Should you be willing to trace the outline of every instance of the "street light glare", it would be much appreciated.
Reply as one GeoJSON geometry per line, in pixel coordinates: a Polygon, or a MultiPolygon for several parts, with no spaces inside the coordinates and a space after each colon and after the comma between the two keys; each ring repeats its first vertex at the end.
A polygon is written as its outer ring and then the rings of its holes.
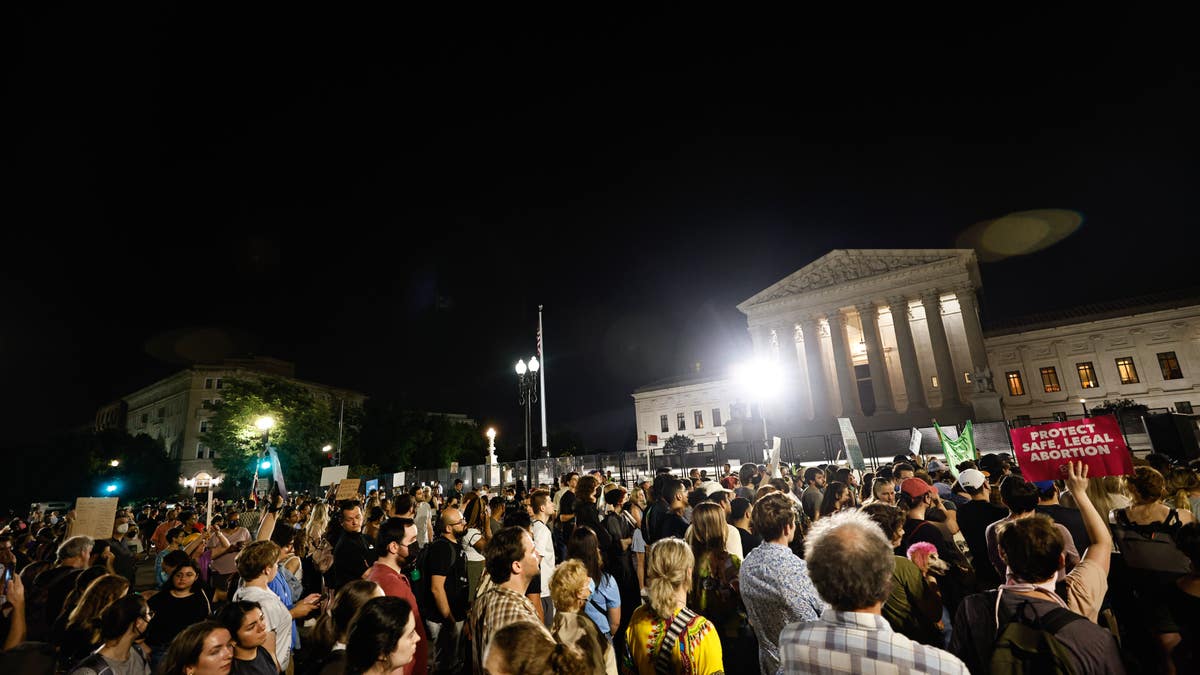
{"type": "Polygon", "coordinates": [[[110,466],[115,468],[119,466],[120,465],[120,461],[116,459],[112,459],[110,463],[110,466]]]}
{"type": "Polygon", "coordinates": [[[526,364],[525,364],[524,360],[519,360],[516,366],[516,371],[519,376],[522,376],[526,374],[527,370],[526,364]]]}
{"type": "Polygon", "coordinates": [[[264,470],[270,470],[272,466],[271,460],[263,460],[260,465],[260,468],[264,470]]]}
{"type": "Polygon", "coordinates": [[[115,484],[109,484],[105,486],[105,491],[108,493],[112,493],[116,491],[117,487],[115,484]]]}
{"type": "Polygon", "coordinates": [[[531,357],[529,364],[529,370],[535,373],[539,371],[540,367],[540,363],[537,357],[531,357]]]}
{"type": "Polygon", "coordinates": [[[327,444],[322,447],[322,451],[326,453],[330,452],[332,450],[332,446],[328,444],[327,444]]]}
{"type": "Polygon", "coordinates": [[[735,366],[733,374],[739,388],[756,400],[761,400],[775,397],[781,392],[783,385],[779,370],[760,358],[735,366]]]}
{"type": "Polygon", "coordinates": [[[267,431],[275,426],[275,420],[269,416],[263,416],[256,419],[255,426],[262,431],[267,431]]]}
{"type": "Polygon", "coordinates": [[[486,436],[491,440],[495,438],[497,434],[494,428],[488,428],[486,432],[486,436]]]}

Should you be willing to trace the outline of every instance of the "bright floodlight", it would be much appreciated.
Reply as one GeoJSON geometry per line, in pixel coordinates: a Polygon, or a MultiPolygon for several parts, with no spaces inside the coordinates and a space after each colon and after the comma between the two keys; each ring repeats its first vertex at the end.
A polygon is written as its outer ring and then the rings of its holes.
{"type": "Polygon", "coordinates": [[[536,373],[540,368],[540,363],[536,357],[531,357],[529,364],[529,371],[536,373]]]}
{"type": "Polygon", "coordinates": [[[331,452],[332,448],[332,446],[328,444],[327,444],[322,447],[322,451],[326,453],[327,453],[331,452]]]}
{"type": "Polygon", "coordinates": [[[493,440],[496,436],[496,432],[494,428],[487,428],[486,435],[489,440],[493,440]]]}
{"type": "Polygon", "coordinates": [[[516,371],[519,376],[522,376],[526,374],[527,370],[526,364],[525,364],[524,360],[519,360],[516,366],[516,371]]]}
{"type": "Polygon", "coordinates": [[[116,491],[117,487],[115,484],[109,484],[105,486],[105,491],[108,493],[112,493],[116,491]]]}
{"type": "Polygon", "coordinates": [[[1082,403],[1086,403],[1086,399],[1082,398],[1080,398],[1079,401],[1082,405],[1082,403]]]}
{"type": "Polygon", "coordinates": [[[257,419],[255,423],[258,429],[262,431],[267,431],[275,426],[275,420],[269,416],[262,416],[257,419]]]}
{"type": "Polygon", "coordinates": [[[112,459],[110,463],[110,466],[115,468],[119,466],[120,465],[120,461],[116,459],[112,459]]]}
{"type": "Polygon", "coordinates": [[[782,380],[778,369],[759,358],[735,367],[733,372],[735,380],[740,388],[755,400],[761,400],[773,398],[780,393],[782,386],[782,380]]]}

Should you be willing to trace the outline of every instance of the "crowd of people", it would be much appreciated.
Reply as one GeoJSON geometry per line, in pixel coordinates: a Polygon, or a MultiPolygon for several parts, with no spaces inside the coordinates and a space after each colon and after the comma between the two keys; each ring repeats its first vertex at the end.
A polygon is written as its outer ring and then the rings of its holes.
{"type": "Polygon", "coordinates": [[[204,503],[150,504],[118,510],[110,539],[68,536],[73,512],[42,511],[8,519],[0,533],[0,561],[5,571],[0,672],[138,675],[433,673],[519,674],[905,672],[1197,672],[1196,647],[1200,625],[1200,481],[1195,468],[1153,454],[1126,477],[1089,477],[1085,463],[1068,463],[1058,481],[1028,482],[1007,455],[989,454],[957,466],[906,455],[866,473],[835,465],[802,467],[726,466],[715,477],[694,468],[685,478],[662,468],[653,478],[625,486],[605,472],[570,473],[536,489],[422,485],[370,493],[354,500],[272,495],[263,502],[218,502],[210,515],[204,503]],[[139,588],[137,566],[153,567],[153,588],[139,588]]]}

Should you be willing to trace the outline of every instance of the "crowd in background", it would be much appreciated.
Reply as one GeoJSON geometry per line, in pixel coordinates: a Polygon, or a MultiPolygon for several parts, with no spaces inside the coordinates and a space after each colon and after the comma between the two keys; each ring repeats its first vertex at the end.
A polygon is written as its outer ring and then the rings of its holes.
{"type": "Polygon", "coordinates": [[[5,566],[0,672],[141,675],[419,673],[791,673],[869,671],[884,664],[909,672],[985,673],[1061,667],[1073,672],[1195,672],[1200,608],[1200,480],[1195,469],[1152,454],[1127,477],[1088,477],[1085,464],[1064,465],[1060,481],[1028,482],[1006,454],[989,454],[951,468],[942,461],[905,455],[868,473],[841,466],[726,466],[714,476],[695,468],[685,477],[663,469],[651,479],[623,486],[606,472],[570,473],[540,488],[420,485],[345,500],[300,496],[221,502],[208,514],[204,502],[156,503],[118,510],[109,539],[68,536],[74,513],[44,510],[8,519],[0,533],[0,563],[5,566]]]}

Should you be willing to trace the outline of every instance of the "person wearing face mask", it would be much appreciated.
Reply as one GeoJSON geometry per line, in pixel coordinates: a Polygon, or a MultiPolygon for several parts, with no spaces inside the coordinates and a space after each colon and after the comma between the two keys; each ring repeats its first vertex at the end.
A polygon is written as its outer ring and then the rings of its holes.
{"type": "Polygon", "coordinates": [[[406,601],[412,609],[417,633],[420,637],[413,660],[404,666],[404,675],[425,674],[428,669],[428,646],[425,629],[410,582],[402,570],[416,550],[417,530],[414,520],[407,518],[388,519],[381,527],[375,544],[380,556],[368,572],[366,579],[377,583],[383,590],[386,596],[400,598],[406,601]]]}
{"type": "Polygon", "coordinates": [[[114,524],[113,535],[109,542],[114,556],[113,567],[117,573],[129,580],[131,584],[135,582],[135,567],[136,561],[135,556],[128,546],[125,540],[130,527],[129,518],[124,512],[118,512],[114,524]]]}
{"type": "Polygon", "coordinates": [[[101,613],[99,618],[100,634],[103,645],[71,668],[70,675],[98,675],[102,673],[120,673],[124,675],[150,675],[151,668],[141,649],[133,645],[140,640],[150,625],[153,617],[145,599],[139,595],[129,595],[112,602],[101,613]]]}

